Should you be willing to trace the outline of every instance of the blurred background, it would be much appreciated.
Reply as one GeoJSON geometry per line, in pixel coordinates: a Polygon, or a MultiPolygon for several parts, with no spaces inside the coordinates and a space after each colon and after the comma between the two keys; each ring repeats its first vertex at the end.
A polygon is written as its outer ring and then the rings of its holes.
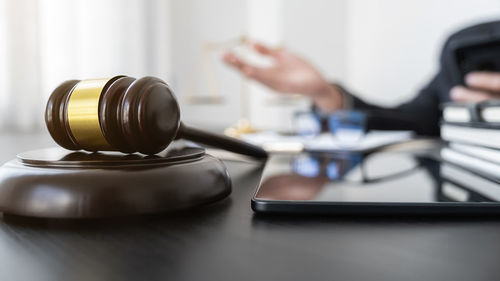
{"type": "Polygon", "coordinates": [[[410,98],[432,75],[437,69],[441,46],[448,35],[458,29],[471,24],[500,18],[500,0],[429,0],[409,1],[387,0],[116,0],[0,0],[0,132],[28,132],[45,130],[43,116],[46,101],[52,90],[64,80],[106,77],[122,74],[138,77],[149,75],[160,77],[172,86],[181,105],[183,118],[187,123],[217,129],[235,125],[241,118],[246,118],[258,129],[289,130],[292,112],[309,108],[308,99],[280,95],[246,80],[221,62],[221,55],[230,48],[256,64],[270,63],[249,50],[247,43],[249,39],[289,49],[312,62],[332,81],[339,82],[366,99],[378,104],[393,105],[410,98]]]}

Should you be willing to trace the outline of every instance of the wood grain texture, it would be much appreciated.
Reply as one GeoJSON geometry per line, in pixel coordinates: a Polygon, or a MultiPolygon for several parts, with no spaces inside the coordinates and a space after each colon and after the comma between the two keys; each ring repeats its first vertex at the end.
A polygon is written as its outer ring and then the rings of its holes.
{"type": "MultiPolygon", "coordinates": [[[[190,211],[167,215],[129,217],[118,219],[69,221],[59,220],[36,220],[17,217],[4,217],[0,222],[0,280],[237,280],[496,280],[500,272],[498,264],[500,256],[500,221],[495,218],[393,217],[346,217],[306,216],[300,217],[255,215],[250,208],[250,199],[260,178],[261,167],[247,163],[226,162],[233,181],[233,193],[226,200],[190,211]]],[[[31,149],[30,144],[12,142],[0,152],[2,160],[13,151],[31,149]]]]}

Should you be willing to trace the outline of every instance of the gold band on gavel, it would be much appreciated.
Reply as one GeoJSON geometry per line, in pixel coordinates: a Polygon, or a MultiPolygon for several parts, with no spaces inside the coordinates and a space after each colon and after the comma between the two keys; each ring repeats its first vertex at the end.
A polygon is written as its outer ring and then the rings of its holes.
{"type": "Polygon", "coordinates": [[[99,120],[99,107],[100,97],[103,89],[110,78],[104,79],[90,79],[80,81],[74,88],[70,96],[67,107],[67,113],[70,130],[76,141],[83,149],[91,151],[104,150],[108,150],[112,147],[105,138],[102,132],[99,120]]]}

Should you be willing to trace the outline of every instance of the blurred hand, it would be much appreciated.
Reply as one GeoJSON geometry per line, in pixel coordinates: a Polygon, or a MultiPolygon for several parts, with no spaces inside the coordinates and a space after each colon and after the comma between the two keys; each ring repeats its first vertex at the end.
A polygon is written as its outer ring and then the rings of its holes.
{"type": "Polygon", "coordinates": [[[274,65],[270,67],[256,67],[245,62],[231,52],[226,53],[223,58],[226,63],[238,70],[247,77],[259,82],[268,87],[280,93],[296,93],[311,97],[318,107],[326,111],[331,111],[342,107],[343,99],[343,95],[340,90],[326,81],[320,73],[309,63],[303,59],[283,49],[273,49],[253,42],[252,47],[260,54],[271,57],[274,61],[274,65]]]}
{"type": "Polygon", "coordinates": [[[500,72],[472,72],[467,74],[465,78],[466,87],[462,86],[456,86],[451,89],[450,94],[452,100],[460,102],[478,102],[487,100],[491,99],[500,98],[500,72]]]}

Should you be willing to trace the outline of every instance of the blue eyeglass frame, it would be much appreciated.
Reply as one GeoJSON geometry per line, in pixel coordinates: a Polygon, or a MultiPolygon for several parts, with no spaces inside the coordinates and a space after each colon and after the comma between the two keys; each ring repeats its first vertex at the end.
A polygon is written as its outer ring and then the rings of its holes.
{"type": "Polygon", "coordinates": [[[360,134],[364,135],[367,131],[367,114],[361,111],[351,110],[341,110],[325,115],[321,115],[316,112],[296,112],[294,115],[294,120],[306,116],[312,120],[316,122],[318,130],[313,129],[305,131],[296,130],[296,134],[306,136],[317,135],[321,133],[321,128],[323,128],[323,124],[326,123],[328,131],[335,135],[336,132],[341,129],[357,130],[361,130],[360,134]]]}

